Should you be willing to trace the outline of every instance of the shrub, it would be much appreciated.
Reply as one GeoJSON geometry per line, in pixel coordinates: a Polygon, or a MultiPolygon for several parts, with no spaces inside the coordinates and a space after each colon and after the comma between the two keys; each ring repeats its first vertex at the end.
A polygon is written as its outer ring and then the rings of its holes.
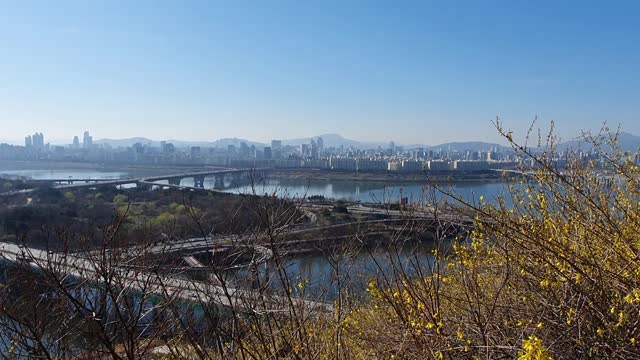
{"type": "Polygon", "coordinates": [[[66,201],[70,202],[74,202],[75,200],[75,195],[71,192],[66,192],[64,195],[66,201]]]}
{"type": "Polygon", "coordinates": [[[128,201],[127,196],[122,194],[119,194],[114,196],[113,201],[116,205],[123,205],[127,203],[128,201]]]}
{"type": "Polygon", "coordinates": [[[433,267],[413,275],[396,268],[394,273],[371,281],[367,290],[370,300],[341,307],[329,325],[319,321],[311,324],[309,339],[289,342],[289,350],[282,350],[292,358],[394,358],[399,359],[492,358],[548,359],[604,358],[615,359],[637,358],[640,347],[640,169],[633,159],[616,147],[617,134],[584,136],[602,155],[601,161],[587,161],[571,155],[567,170],[559,171],[554,165],[555,139],[550,135],[546,146],[539,155],[514,142],[510,134],[497,127],[510,142],[516,151],[534,163],[536,170],[511,186],[509,194],[494,205],[485,201],[466,205],[476,213],[473,231],[454,245],[451,254],[435,249],[436,260],[433,267]]]}
{"type": "Polygon", "coordinates": [[[332,210],[334,213],[347,214],[349,213],[347,206],[340,204],[333,206],[332,210]]]}
{"type": "MultiPolygon", "coordinates": [[[[485,358],[568,359],[593,357],[626,359],[636,357],[640,349],[640,228],[640,170],[634,160],[616,148],[616,134],[607,134],[586,138],[604,154],[602,161],[584,161],[576,157],[572,158],[566,171],[559,172],[551,159],[555,149],[552,136],[542,155],[535,155],[527,148],[512,142],[516,150],[535,162],[537,169],[532,176],[523,176],[519,184],[511,185],[509,194],[513,207],[504,198],[497,206],[485,202],[473,207],[476,212],[475,227],[467,242],[456,244],[452,255],[439,254],[433,273],[425,278],[411,281],[371,282],[368,291],[372,298],[371,302],[353,310],[341,324],[343,340],[349,344],[347,352],[358,356],[388,358],[395,356],[402,358],[471,358],[477,356],[485,358]]],[[[510,141],[512,135],[499,129],[510,141]]]]}

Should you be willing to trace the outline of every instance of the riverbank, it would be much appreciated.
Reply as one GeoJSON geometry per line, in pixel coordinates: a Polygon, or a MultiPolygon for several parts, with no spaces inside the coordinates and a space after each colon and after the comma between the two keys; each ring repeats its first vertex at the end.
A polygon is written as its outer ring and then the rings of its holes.
{"type": "Polygon", "coordinates": [[[269,178],[278,179],[311,180],[318,181],[342,181],[399,183],[497,183],[509,181],[498,171],[490,170],[481,172],[469,173],[450,172],[434,174],[424,173],[416,173],[372,172],[344,172],[324,170],[306,169],[281,169],[273,171],[269,174],[269,178]]]}

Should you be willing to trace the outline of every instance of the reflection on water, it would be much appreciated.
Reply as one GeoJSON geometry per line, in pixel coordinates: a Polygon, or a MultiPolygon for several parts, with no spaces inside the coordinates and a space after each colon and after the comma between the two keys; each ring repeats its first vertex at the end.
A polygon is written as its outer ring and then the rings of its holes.
{"type": "MultiPolygon", "coordinates": [[[[401,247],[391,247],[383,246],[372,249],[361,249],[357,251],[349,252],[338,251],[334,253],[329,252],[289,256],[283,260],[281,273],[290,282],[289,286],[296,295],[301,295],[299,285],[304,284],[305,296],[332,301],[336,299],[340,288],[355,296],[364,295],[369,280],[383,276],[391,277],[400,270],[411,276],[418,273],[429,274],[433,267],[435,259],[432,253],[435,243],[430,241],[426,242],[407,244],[401,247]]],[[[266,273],[270,274],[269,283],[272,289],[280,289],[284,286],[275,269],[275,265],[271,263],[262,266],[259,273],[261,283],[266,277],[266,273]]],[[[247,286],[251,283],[253,274],[247,268],[231,273],[236,285],[247,286]]],[[[446,251],[450,246],[452,240],[447,240],[441,246],[441,250],[446,251]]]]}
{"type": "MultiPolygon", "coordinates": [[[[276,194],[282,196],[297,197],[323,196],[327,198],[354,201],[382,203],[398,202],[402,196],[408,198],[409,202],[418,203],[431,199],[431,188],[422,183],[416,182],[391,183],[367,181],[326,181],[295,179],[268,179],[254,187],[257,194],[276,194]]],[[[481,195],[488,200],[492,200],[509,189],[506,183],[466,183],[462,182],[449,185],[439,185],[444,189],[454,192],[468,201],[479,200],[481,195]]],[[[242,185],[224,190],[232,193],[245,194],[252,193],[253,189],[250,185],[242,185]]],[[[445,199],[449,197],[436,190],[435,194],[436,200],[445,199]]],[[[205,186],[209,187],[209,183],[205,182],[205,186]]]]}

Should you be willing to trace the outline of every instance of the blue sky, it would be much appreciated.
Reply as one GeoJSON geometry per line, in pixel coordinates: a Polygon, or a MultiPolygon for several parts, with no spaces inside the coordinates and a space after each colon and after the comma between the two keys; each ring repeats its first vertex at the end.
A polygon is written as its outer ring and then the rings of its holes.
{"type": "Polygon", "coordinates": [[[599,128],[604,121],[640,135],[640,2],[513,1],[386,1],[228,1],[86,1],[0,2],[0,140],[17,140],[34,131],[43,131],[48,141],[67,140],[89,129],[97,138],[143,136],[155,139],[211,140],[232,136],[259,141],[337,133],[359,140],[433,144],[459,140],[500,141],[490,121],[499,115],[508,127],[522,134],[537,114],[542,126],[555,119],[560,137],[571,138],[583,130],[599,128]]]}

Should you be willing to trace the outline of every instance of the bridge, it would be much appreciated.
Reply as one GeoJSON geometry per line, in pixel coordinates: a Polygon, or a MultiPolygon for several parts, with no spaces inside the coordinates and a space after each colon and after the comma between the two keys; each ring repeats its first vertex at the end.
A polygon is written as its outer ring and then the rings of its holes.
{"type": "MultiPolygon", "coordinates": [[[[43,179],[29,180],[30,182],[51,185],[58,189],[89,188],[100,186],[112,186],[133,185],[145,189],[150,189],[154,186],[179,188],[184,189],[205,189],[205,178],[212,177],[215,179],[213,188],[219,190],[225,188],[225,179],[230,176],[232,186],[240,184],[241,180],[253,178],[258,179],[265,177],[267,173],[273,169],[269,168],[245,168],[243,169],[219,169],[207,171],[183,173],[137,178],[115,179],[66,178],[52,179],[43,179]],[[189,186],[181,185],[182,180],[192,178],[195,186],[189,186]]],[[[8,196],[33,192],[36,189],[27,189],[8,192],[0,194],[0,196],[8,196]]]]}
{"type": "Polygon", "coordinates": [[[214,188],[218,189],[224,187],[225,176],[226,177],[230,175],[232,178],[232,182],[238,182],[243,178],[251,178],[249,177],[259,178],[264,177],[266,173],[272,169],[270,168],[247,168],[243,169],[228,169],[197,172],[159,176],[147,177],[139,180],[154,183],[161,181],[167,181],[169,185],[181,185],[182,180],[186,178],[192,178],[194,183],[194,187],[200,188],[204,188],[204,182],[207,177],[215,177],[215,183],[214,188]]]}

